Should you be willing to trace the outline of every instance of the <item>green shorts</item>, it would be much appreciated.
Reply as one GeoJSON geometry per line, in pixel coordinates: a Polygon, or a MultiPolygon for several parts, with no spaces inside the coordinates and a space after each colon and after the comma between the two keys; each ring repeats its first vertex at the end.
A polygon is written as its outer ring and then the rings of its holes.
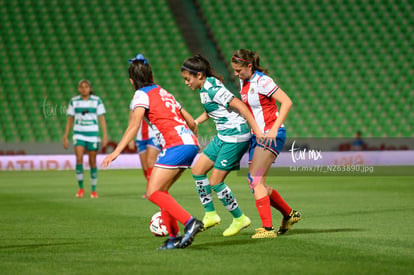
{"type": "Polygon", "coordinates": [[[82,140],[74,140],[74,146],[80,146],[85,147],[87,151],[98,151],[100,143],[98,142],[90,142],[82,140]]]}
{"type": "Polygon", "coordinates": [[[214,168],[225,171],[238,170],[240,169],[240,161],[243,156],[249,148],[250,141],[241,142],[235,143],[230,143],[220,140],[216,135],[210,142],[207,146],[203,152],[208,158],[214,162],[214,168]]]}

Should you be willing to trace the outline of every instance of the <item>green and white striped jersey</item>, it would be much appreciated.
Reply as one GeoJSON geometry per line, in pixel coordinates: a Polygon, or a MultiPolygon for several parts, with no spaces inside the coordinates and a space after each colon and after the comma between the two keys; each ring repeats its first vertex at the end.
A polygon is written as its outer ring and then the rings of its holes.
{"type": "Polygon", "coordinates": [[[79,96],[73,97],[70,102],[67,111],[67,116],[73,116],[74,118],[73,140],[81,140],[89,142],[100,142],[99,130],[98,121],[98,116],[105,114],[106,112],[104,105],[102,101],[98,96],[94,95],[90,95],[88,100],[84,100],[79,96]]]}
{"type": "Polygon", "coordinates": [[[215,122],[218,133],[218,137],[225,142],[241,142],[250,140],[251,137],[250,128],[244,117],[240,114],[238,110],[229,107],[229,104],[234,97],[234,95],[225,87],[221,81],[213,77],[207,77],[202,88],[200,90],[201,103],[208,114],[215,122]]]}

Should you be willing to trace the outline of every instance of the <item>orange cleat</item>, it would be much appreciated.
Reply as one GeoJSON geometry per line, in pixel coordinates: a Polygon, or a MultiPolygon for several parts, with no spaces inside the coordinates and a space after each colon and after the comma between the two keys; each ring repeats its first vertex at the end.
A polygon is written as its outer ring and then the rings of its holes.
{"type": "Polygon", "coordinates": [[[84,189],[79,189],[77,193],[76,194],[77,199],[78,198],[82,198],[84,195],[84,189]]]}

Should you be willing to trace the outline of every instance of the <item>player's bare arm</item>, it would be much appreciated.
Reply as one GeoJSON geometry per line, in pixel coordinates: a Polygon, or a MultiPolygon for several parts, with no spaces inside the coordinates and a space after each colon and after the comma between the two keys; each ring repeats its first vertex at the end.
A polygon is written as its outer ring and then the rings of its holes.
{"type": "Polygon", "coordinates": [[[102,165],[106,169],[110,163],[118,157],[123,150],[127,147],[129,142],[136,137],[137,133],[145,112],[145,108],[137,107],[132,113],[131,119],[130,119],[128,127],[125,132],[121,140],[118,145],[112,153],[110,154],[103,160],[102,165]]]}

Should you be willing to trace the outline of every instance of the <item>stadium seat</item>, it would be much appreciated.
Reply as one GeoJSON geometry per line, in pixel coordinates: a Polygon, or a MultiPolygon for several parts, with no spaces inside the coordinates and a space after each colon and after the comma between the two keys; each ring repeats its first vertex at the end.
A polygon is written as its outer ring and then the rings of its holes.
{"type": "MultiPolygon", "coordinates": [[[[227,64],[236,49],[247,48],[257,51],[264,66],[294,101],[294,106],[286,122],[290,136],[312,136],[353,137],[356,128],[363,129],[366,137],[387,136],[414,137],[414,132],[410,123],[414,118],[411,108],[414,104],[413,55],[414,43],[411,28],[414,24],[413,5],[410,1],[288,1],[207,0],[198,2],[209,29],[227,64]]],[[[190,55],[166,0],[157,1],[145,0],[94,0],[77,2],[37,1],[22,0],[2,2],[0,12],[0,65],[2,69],[0,96],[2,106],[0,139],[5,142],[28,141],[61,141],[66,119],[65,114],[54,120],[44,120],[41,108],[43,100],[66,107],[71,97],[77,95],[76,85],[80,79],[90,79],[97,94],[102,97],[107,108],[108,131],[111,139],[119,140],[127,123],[129,102],[133,93],[127,76],[128,59],[138,52],[143,52],[151,63],[156,81],[175,95],[184,107],[194,116],[202,112],[199,96],[184,85],[179,72],[181,63],[190,55]],[[19,131],[4,125],[16,125],[19,131]],[[89,19],[93,11],[95,20],[89,19]]],[[[205,137],[214,134],[214,128],[201,127],[200,131],[205,137]]]]}
{"type": "Polygon", "coordinates": [[[406,2],[329,2],[311,1],[303,2],[299,5],[289,1],[267,1],[265,5],[261,2],[239,1],[235,5],[246,9],[239,13],[229,1],[206,0],[199,3],[219,45],[225,53],[232,52],[237,48],[250,47],[259,53],[265,67],[283,83],[283,87],[294,100],[295,107],[294,112],[299,112],[301,116],[294,119],[302,119],[306,123],[288,122],[292,135],[302,135],[304,123],[314,126],[325,120],[324,114],[328,112],[330,116],[336,116],[338,123],[345,123],[348,127],[338,127],[337,131],[331,128],[309,127],[309,135],[319,135],[325,131],[335,136],[353,136],[355,127],[366,126],[372,136],[394,136],[397,132],[414,136],[396,125],[397,131],[387,129],[390,124],[399,125],[393,112],[381,112],[384,102],[375,102],[378,92],[385,91],[380,97],[385,99],[391,97],[396,90],[401,94],[392,102],[396,106],[404,106],[404,100],[412,98],[413,83],[406,79],[413,79],[408,60],[412,60],[413,37],[405,34],[408,26],[413,25],[413,18],[410,14],[413,4],[406,2]],[[308,120],[306,112],[301,111],[303,104],[313,105],[314,123],[308,120]],[[219,10],[228,14],[232,22],[246,22],[246,25],[235,26],[226,18],[217,15],[219,10]],[[394,89],[389,88],[389,81],[384,80],[398,79],[394,89]],[[347,117],[347,105],[352,107],[352,115],[347,117]],[[245,16],[247,8],[253,11],[251,16],[245,16]],[[358,98],[362,98],[361,105],[353,105],[358,98]],[[221,9],[212,8],[218,1],[221,9]],[[365,104],[369,111],[363,113],[365,104]],[[313,96],[308,96],[308,92],[314,92],[313,96]],[[257,41],[256,46],[250,41],[257,41]],[[328,79],[328,83],[320,81],[328,79]],[[255,12],[261,17],[254,16],[255,12]],[[305,98],[306,102],[298,99],[305,98]],[[248,37],[249,42],[243,40],[248,37]]]}

